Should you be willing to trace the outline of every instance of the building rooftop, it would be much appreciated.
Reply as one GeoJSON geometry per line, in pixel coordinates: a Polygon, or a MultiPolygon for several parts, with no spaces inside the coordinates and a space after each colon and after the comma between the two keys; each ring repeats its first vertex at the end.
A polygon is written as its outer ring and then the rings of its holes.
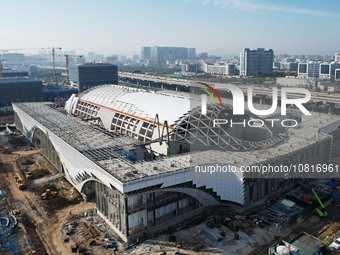
{"type": "Polygon", "coordinates": [[[317,252],[319,252],[321,248],[321,244],[320,240],[319,240],[313,236],[304,232],[296,236],[293,240],[289,241],[291,242],[281,241],[275,244],[269,248],[269,253],[270,255],[291,254],[308,255],[315,254],[320,254],[317,252]]]}
{"type": "Polygon", "coordinates": [[[112,66],[117,66],[116,64],[108,63],[104,63],[90,62],[86,62],[88,63],[79,64],[79,66],[103,66],[107,65],[112,66]]]}
{"type": "MultiPolygon", "coordinates": [[[[107,132],[69,115],[60,110],[54,108],[53,104],[47,103],[16,103],[15,105],[37,121],[42,125],[81,153],[94,162],[102,166],[107,171],[119,179],[121,179],[123,171],[135,171],[132,163],[122,157],[121,152],[124,146],[130,145],[135,147],[141,145],[139,141],[130,137],[120,135],[107,132]],[[109,160],[114,166],[115,164],[120,166],[120,171],[115,170],[115,172],[112,167],[105,168],[104,160],[109,160]]],[[[143,176],[142,174],[137,177],[143,176]]]]}
{"type": "Polygon", "coordinates": [[[299,255],[306,255],[315,254],[315,252],[321,249],[321,244],[320,240],[319,240],[313,236],[306,233],[303,233],[291,241],[289,242],[293,245],[299,249],[299,255]]]}
{"type": "Polygon", "coordinates": [[[143,119],[147,119],[152,122],[153,122],[157,113],[159,117],[159,122],[163,123],[166,119],[171,126],[181,115],[190,110],[190,101],[187,96],[185,97],[174,94],[157,93],[153,91],[149,92],[145,90],[130,88],[122,86],[102,86],[90,90],[80,95],[79,100],[86,101],[111,109],[120,111],[137,116],[143,119]]]}
{"type": "Polygon", "coordinates": [[[0,83],[5,84],[12,83],[25,82],[29,83],[34,82],[41,82],[42,84],[42,81],[38,79],[25,77],[3,77],[1,78],[0,79],[0,83]]]}
{"type": "MultiPolygon", "coordinates": [[[[340,120],[336,120],[333,115],[312,112],[312,116],[302,116],[302,122],[297,128],[288,128],[288,139],[269,148],[240,152],[236,151],[208,150],[170,156],[162,156],[155,160],[132,163],[121,156],[121,152],[124,146],[130,146],[135,147],[142,146],[142,143],[133,138],[108,132],[52,107],[52,105],[45,103],[15,103],[18,107],[80,152],[117,178],[122,181],[130,181],[142,178],[178,171],[185,171],[196,165],[205,165],[210,163],[219,164],[228,164],[236,166],[254,165],[268,160],[272,160],[309,146],[325,139],[340,126],[340,120]]],[[[133,113],[153,120],[156,113],[162,118],[167,120],[171,123],[188,111],[186,103],[190,101],[184,98],[183,94],[170,92],[153,93],[135,89],[117,90],[118,86],[104,86],[79,95],[81,99],[96,103],[99,105],[129,113],[133,113]]],[[[269,107],[265,105],[259,105],[257,109],[269,107]]],[[[231,100],[222,100],[227,103],[231,100]]]]}

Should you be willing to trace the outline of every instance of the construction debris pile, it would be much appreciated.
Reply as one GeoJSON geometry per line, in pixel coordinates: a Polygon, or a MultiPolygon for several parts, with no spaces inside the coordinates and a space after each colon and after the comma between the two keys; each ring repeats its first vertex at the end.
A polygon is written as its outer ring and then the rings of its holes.
{"type": "Polygon", "coordinates": [[[59,182],[51,184],[49,183],[38,188],[34,190],[35,194],[40,198],[42,207],[43,207],[47,215],[50,215],[67,206],[79,203],[82,199],[78,192],[75,192],[73,188],[69,186],[71,184],[61,181],[63,182],[59,182]]]}
{"type": "Polygon", "coordinates": [[[8,147],[12,150],[28,151],[34,149],[34,148],[32,145],[24,136],[20,135],[21,136],[9,136],[8,141],[8,147]]]}
{"type": "Polygon", "coordinates": [[[119,246],[122,246],[120,242],[117,242],[117,238],[115,237],[113,232],[97,214],[95,209],[86,211],[78,215],[72,215],[72,212],[70,212],[70,217],[67,223],[65,223],[61,231],[61,235],[64,242],[66,244],[70,247],[71,252],[77,253],[96,254],[111,254],[115,251],[117,251],[119,246]]]}
{"type": "Polygon", "coordinates": [[[18,159],[17,163],[18,169],[20,169],[24,174],[26,179],[31,180],[37,179],[56,172],[56,171],[52,165],[44,159],[42,155],[38,154],[38,155],[22,157],[18,159]]]}
{"type": "Polygon", "coordinates": [[[188,228],[180,229],[174,229],[174,232],[165,234],[144,242],[140,246],[134,247],[133,252],[137,254],[145,253],[160,254],[164,252],[174,254],[178,253],[193,254],[199,254],[203,252],[206,254],[247,254],[255,250],[259,250],[266,244],[272,241],[278,233],[285,230],[296,222],[299,208],[292,206],[284,199],[273,204],[264,207],[256,213],[246,216],[232,213],[224,208],[216,208],[214,215],[207,217],[203,223],[188,228]]]}
{"type": "MultiPolygon", "coordinates": [[[[26,226],[22,225],[23,220],[24,216],[19,209],[15,208],[13,210],[12,204],[8,200],[5,189],[4,183],[0,183],[0,191],[0,254],[32,254],[37,252],[37,250],[41,247],[37,247],[35,240],[36,236],[30,235],[30,231],[26,226]]],[[[44,254],[43,252],[40,254],[44,254]]]]}

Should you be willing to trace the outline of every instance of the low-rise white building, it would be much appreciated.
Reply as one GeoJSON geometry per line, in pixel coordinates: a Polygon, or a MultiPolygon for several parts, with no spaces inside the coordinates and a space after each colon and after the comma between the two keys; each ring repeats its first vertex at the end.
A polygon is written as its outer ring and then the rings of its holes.
{"type": "Polygon", "coordinates": [[[277,85],[278,85],[286,87],[308,87],[314,84],[313,83],[310,79],[308,79],[303,77],[287,76],[285,77],[280,77],[276,78],[276,81],[277,85]]]}

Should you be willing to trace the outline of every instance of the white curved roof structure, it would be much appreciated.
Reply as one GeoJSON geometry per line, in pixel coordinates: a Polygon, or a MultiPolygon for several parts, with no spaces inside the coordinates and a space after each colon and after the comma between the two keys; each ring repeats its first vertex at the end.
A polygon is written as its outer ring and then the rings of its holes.
{"type": "MultiPolygon", "coordinates": [[[[82,117],[89,120],[93,120],[106,129],[118,133],[130,136],[135,138],[141,142],[153,144],[151,149],[160,154],[168,154],[167,147],[163,145],[161,149],[154,141],[171,140],[176,143],[197,144],[200,146],[228,150],[241,151],[257,149],[269,147],[288,138],[285,131],[270,126],[264,120],[265,126],[263,129],[222,126],[222,125],[216,127],[211,125],[213,119],[225,118],[237,120],[240,116],[233,116],[231,106],[227,104],[222,106],[214,105],[210,105],[207,110],[207,114],[202,114],[199,107],[193,107],[197,102],[192,99],[174,94],[162,92],[151,92],[144,90],[115,85],[107,85],[94,88],[85,92],[78,97],[72,96],[65,107],[68,112],[82,117]],[[249,137],[255,137],[255,140],[249,140],[249,137]],[[168,134],[172,138],[167,138],[168,134]]],[[[249,112],[240,118],[246,119],[258,117],[249,112]]]]}
{"type": "Polygon", "coordinates": [[[158,114],[160,123],[164,123],[165,119],[170,126],[183,114],[190,110],[190,102],[189,98],[185,98],[172,95],[160,94],[153,91],[151,92],[144,90],[112,85],[100,86],[95,88],[80,95],[79,99],[82,101],[87,101],[97,105],[106,107],[113,110],[116,110],[146,119],[154,120],[157,113],[158,114]]]}

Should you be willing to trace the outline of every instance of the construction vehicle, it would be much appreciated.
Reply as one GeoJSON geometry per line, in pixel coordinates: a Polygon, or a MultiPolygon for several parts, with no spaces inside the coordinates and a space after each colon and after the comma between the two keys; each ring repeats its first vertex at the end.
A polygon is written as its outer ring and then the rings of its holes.
{"type": "Polygon", "coordinates": [[[316,199],[318,202],[320,206],[315,208],[315,212],[321,217],[326,217],[328,215],[326,211],[325,212],[325,207],[324,205],[317,194],[313,188],[311,188],[311,192],[312,190],[313,195],[316,199]]]}
{"type": "Polygon", "coordinates": [[[326,217],[328,215],[325,209],[325,207],[321,200],[312,186],[308,180],[305,180],[305,181],[307,184],[312,193],[313,196],[316,201],[318,202],[319,206],[314,209],[315,211],[319,216],[320,217],[326,217]]]}
{"type": "Polygon", "coordinates": [[[40,198],[43,200],[52,199],[57,197],[58,193],[57,191],[51,191],[51,189],[47,189],[45,192],[40,195],[40,198]]]}
{"type": "Polygon", "coordinates": [[[27,179],[31,179],[33,176],[32,171],[27,171],[26,173],[26,177],[27,179]]]}
{"type": "Polygon", "coordinates": [[[19,171],[16,171],[15,174],[14,179],[17,185],[20,190],[26,189],[27,186],[26,179],[19,171]]]}

